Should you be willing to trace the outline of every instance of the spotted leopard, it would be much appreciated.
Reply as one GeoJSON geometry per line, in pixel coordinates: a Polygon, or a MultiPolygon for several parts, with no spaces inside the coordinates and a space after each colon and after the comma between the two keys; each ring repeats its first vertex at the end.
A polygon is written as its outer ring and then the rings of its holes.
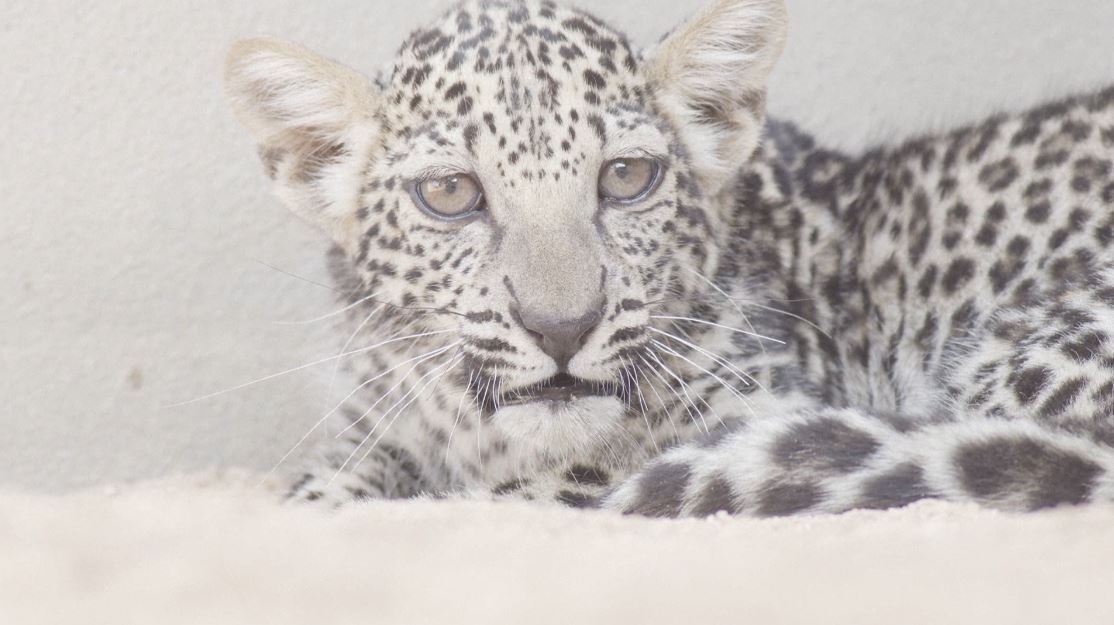
{"type": "Polygon", "coordinates": [[[544,1],[485,0],[460,3],[435,24],[409,36],[391,67],[372,80],[292,44],[266,39],[241,40],[228,55],[227,86],[236,111],[258,142],[265,169],[285,205],[332,237],[331,265],[343,302],[344,346],[335,358],[352,375],[353,389],[317,426],[330,428],[329,444],[316,448],[291,484],[290,498],[335,506],[364,499],[462,495],[553,502],[652,516],[702,516],[720,512],[767,516],[897,507],[931,497],[1016,510],[1114,500],[1114,88],[991,119],[978,125],[853,156],[824,148],[791,124],[765,118],[765,84],[786,39],[787,16],[782,0],[717,0],[650,49],[641,50],[592,15],[544,1]]]}

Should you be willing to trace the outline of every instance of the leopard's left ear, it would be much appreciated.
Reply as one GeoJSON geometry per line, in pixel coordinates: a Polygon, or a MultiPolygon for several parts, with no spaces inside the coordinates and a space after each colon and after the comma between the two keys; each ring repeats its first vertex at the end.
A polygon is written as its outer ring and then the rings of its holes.
{"type": "Polygon", "coordinates": [[[782,51],[786,37],[788,18],[784,0],[717,0],[669,36],[647,55],[649,78],[654,87],[658,103],[677,126],[691,154],[695,167],[709,190],[716,193],[753,154],[758,145],[764,123],[767,79],[782,51]]]}

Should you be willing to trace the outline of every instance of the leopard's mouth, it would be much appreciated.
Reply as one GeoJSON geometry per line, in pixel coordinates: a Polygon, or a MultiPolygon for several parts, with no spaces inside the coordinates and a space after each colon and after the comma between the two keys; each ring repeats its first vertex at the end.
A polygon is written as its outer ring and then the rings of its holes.
{"type": "Polygon", "coordinates": [[[615,384],[593,382],[580,379],[565,373],[561,373],[539,384],[516,390],[505,395],[499,402],[501,406],[508,406],[542,402],[548,402],[561,403],[575,401],[581,398],[601,396],[609,397],[616,396],[619,391],[619,386],[615,384]]]}
{"type": "Polygon", "coordinates": [[[477,394],[483,407],[490,413],[502,408],[532,404],[568,404],[586,398],[611,397],[618,398],[626,404],[629,398],[626,385],[615,382],[604,382],[585,380],[562,372],[540,383],[496,394],[485,393],[481,389],[477,394]]]}

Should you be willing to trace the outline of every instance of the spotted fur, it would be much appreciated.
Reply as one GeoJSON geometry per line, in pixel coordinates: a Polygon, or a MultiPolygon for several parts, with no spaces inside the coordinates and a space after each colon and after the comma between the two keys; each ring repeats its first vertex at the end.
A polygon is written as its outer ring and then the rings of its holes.
{"type": "Polygon", "coordinates": [[[465,493],[605,508],[650,516],[701,516],[722,512],[770,516],[903,506],[923,498],[946,498],[1019,511],[1114,499],[1114,88],[856,156],[825,149],[790,124],[765,119],[765,82],[785,39],[786,14],[781,0],[718,0],[650,50],[636,50],[622,35],[586,13],[545,2],[487,0],[461,3],[437,23],[410,36],[390,69],[371,81],[292,44],[255,39],[236,44],[229,58],[228,85],[236,110],[260,143],[260,154],[282,200],[336,241],[330,260],[346,306],[342,359],[357,387],[331,415],[338,433],[291,486],[291,498],[337,504],[368,498],[465,493]],[[418,209],[412,197],[415,183],[452,172],[472,174],[484,187],[486,211],[468,219],[446,222],[418,209]],[[605,162],[622,157],[654,158],[664,172],[654,194],[630,206],[599,199],[596,179],[605,162]],[[524,314],[600,318],[566,366],[546,353],[524,314]],[[571,401],[516,403],[514,399],[563,372],[596,387],[571,401]]]}

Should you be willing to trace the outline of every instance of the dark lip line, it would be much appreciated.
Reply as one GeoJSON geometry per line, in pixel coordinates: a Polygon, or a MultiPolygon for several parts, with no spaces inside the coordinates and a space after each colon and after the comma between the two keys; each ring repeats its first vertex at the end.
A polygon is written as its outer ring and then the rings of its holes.
{"type": "Polygon", "coordinates": [[[565,374],[560,374],[538,384],[503,393],[496,399],[489,396],[483,397],[481,401],[483,411],[489,414],[493,413],[497,408],[526,405],[534,403],[543,404],[559,404],[590,397],[613,397],[626,402],[623,385],[617,382],[599,382],[574,378],[565,374]],[[566,386],[553,386],[560,376],[564,375],[573,383],[566,386]]]}
{"type": "Polygon", "coordinates": [[[589,397],[612,397],[618,395],[618,388],[605,385],[581,382],[574,386],[561,389],[553,389],[545,388],[529,390],[525,392],[512,392],[499,401],[500,406],[507,406],[524,405],[532,403],[563,403],[589,397]]]}

